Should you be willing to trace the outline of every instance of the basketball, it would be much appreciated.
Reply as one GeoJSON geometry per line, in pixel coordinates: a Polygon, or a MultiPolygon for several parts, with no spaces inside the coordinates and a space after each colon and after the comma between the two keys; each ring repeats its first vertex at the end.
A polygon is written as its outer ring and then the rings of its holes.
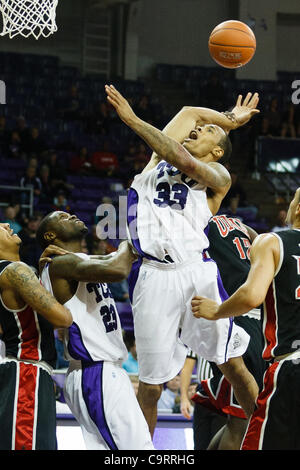
{"type": "Polygon", "coordinates": [[[209,38],[208,45],[210,54],[214,61],[226,68],[238,68],[243,66],[249,62],[254,55],[256,48],[256,39],[252,30],[245,23],[234,20],[230,20],[221,23],[213,29],[209,38]]]}

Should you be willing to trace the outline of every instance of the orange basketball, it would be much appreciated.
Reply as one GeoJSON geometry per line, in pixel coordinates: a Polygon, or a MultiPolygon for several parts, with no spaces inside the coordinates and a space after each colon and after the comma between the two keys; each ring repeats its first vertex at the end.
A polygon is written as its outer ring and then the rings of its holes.
{"type": "Polygon", "coordinates": [[[253,32],[245,23],[234,20],[230,20],[221,23],[213,29],[210,35],[208,44],[211,57],[220,65],[226,68],[236,68],[241,67],[248,63],[252,58],[256,49],[256,39],[253,32]]]}

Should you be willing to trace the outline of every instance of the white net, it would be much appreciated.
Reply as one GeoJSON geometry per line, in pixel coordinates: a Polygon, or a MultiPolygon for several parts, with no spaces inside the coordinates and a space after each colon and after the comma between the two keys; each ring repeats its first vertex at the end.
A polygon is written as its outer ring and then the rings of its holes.
{"type": "Polygon", "coordinates": [[[1,36],[8,35],[12,38],[19,34],[25,37],[34,36],[37,40],[40,36],[47,37],[57,31],[56,18],[56,8],[59,0],[0,0],[0,10],[3,20],[3,29],[0,34],[1,36]]]}

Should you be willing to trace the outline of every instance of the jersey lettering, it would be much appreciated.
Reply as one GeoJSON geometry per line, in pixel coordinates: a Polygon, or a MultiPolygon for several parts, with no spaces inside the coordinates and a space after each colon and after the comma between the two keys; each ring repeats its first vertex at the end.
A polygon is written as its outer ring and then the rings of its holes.
{"type": "Polygon", "coordinates": [[[162,182],[157,185],[156,189],[157,193],[157,198],[154,198],[153,202],[158,206],[163,208],[168,206],[175,209],[184,209],[187,199],[188,194],[188,190],[186,186],[182,184],[176,183],[171,187],[168,182],[162,182]]]}
{"type": "Polygon", "coordinates": [[[250,260],[250,250],[251,244],[249,240],[245,238],[243,238],[235,237],[233,241],[239,253],[241,259],[246,259],[250,260]]]}
{"type": "Polygon", "coordinates": [[[94,292],[96,296],[96,302],[98,303],[102,301],[104,297],[105,298],[113,298],[111,293],[107,285],[99,283],[88,283],[86,287],[87,287],[88,292],[90,293],[94,292]],[[101,292],[100,294],[100,290],[101,288],[101,292]]]}
{"type": "Polygon", "coordinates": [[[245,235],[249,236],[248,232],[247,230],[239,219],[227,217],[225,215],[221,215],[219,216],[215,216],[211,219],[216,225],[218,229],[220,234],[223,238],[227,237],[230,232],[234,230],[238,230],[243,232],[245,235]]]}
{"type": "MultiPolygon", "coordinates": [[[[106,333],[112,332],[118,328],[116,311],[113,305],[105,305],[100,308],[100,314],[106,330],[106,333]]],[[[96,297],[96,302],[99,303],[104,299],[109,298],[113,298],[111,292],[106,284],[96,283],[88,283],[86,286],[89,293],[95,292],[94,293],[96,297]],[[100,292],[101,289],[101,294],[100,292]]]]}
{"type": "Polygon", "coordinates": [[[100,312],[106,331],[106,333],[109,333],[117,329],[118,325],[117,324],[117,317],[115,309],[113,305],[107,306],[109,305],[105,305],[101,307],[100,312]]]}
{"type": "Polygon", "coordinates": [[[160,162],[157,166],[156,168],[158,172],[157,178],[159,179],[163,177],[166,171],[167,175],[173,177],[177,175],[181,175],[181,179],[184,184],[191,188],[199,183],[196,181],[189,177],[185,174],[180,172],[180,170],[179,170],[170,164],[166,162],[160,162]]]}

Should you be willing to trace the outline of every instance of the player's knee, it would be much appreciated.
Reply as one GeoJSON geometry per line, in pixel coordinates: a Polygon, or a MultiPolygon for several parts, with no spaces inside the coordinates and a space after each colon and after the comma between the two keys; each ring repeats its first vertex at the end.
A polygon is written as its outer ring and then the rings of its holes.
{"type": "Polygon", "coordinates": [[[246,373],[248,372],[243,359],[240,355],[240,357],[232,358],[230,359],[225,363],[218,366],[221,371],[226,378],[230,381],[236,380],[246,373]]]}
{"type": "Polygon", "coordinates": [[[156,404],[160,397],[162,392],[162,385],[151,384],[147,384],[142,382],[140,382],[138,392],[138,399],[144,403],[144,405],[152,406],[156,404]]]}

